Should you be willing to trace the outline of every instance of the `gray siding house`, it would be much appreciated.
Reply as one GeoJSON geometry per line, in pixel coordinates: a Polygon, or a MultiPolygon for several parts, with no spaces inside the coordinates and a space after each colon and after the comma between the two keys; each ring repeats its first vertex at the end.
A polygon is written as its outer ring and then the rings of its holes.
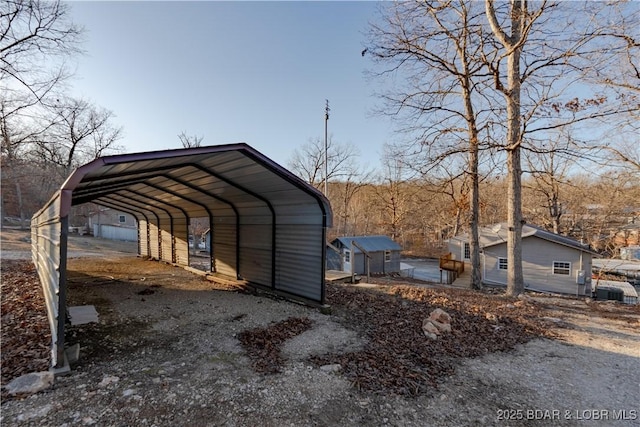
{"type": "MultiPolygon", "coordinates": [[[[384,273],[382,274],[396,273],[400,272],[400,254],[402,249],[400,245],[388,237],[380,235],[381,236],[366,236],[338,237],[330,243],[340,250],[343,260],[342,271],[351,272],[353,265],[354,273],[359,274],[367,274],[366,256],[362,249],[370,256],[369,263],[369,273],[374,274],[384,273]],[[356,245],[351,244],[355,241],[356,245]]],[[[332,262],[332,266],[339,270],[339,265],[332,262]]],[[[334,252],[328,249],[327,253],[334,252]]],[[[328,260],[330,262],[335,256],[328,260]]]]}
{"type": "MultiPolygon", "coordinates": [[[[591,296],[591,282],[592,257],[599,255],[588,247],[570,238],[553,233],[531,225],[523,225],[522,241],[523,274],[526,289],[540,291],[591,296]]],[[[482,280],[486,285],[507,285],[507,223],[501,223],[480,229],[481,267],[482,280]]],[[[448,245],[453,259],[465,262],[470,270],[469,238],[467,234],[451,238],[448,245]]]]}
{"type": "Polygon", "coordinates": [[[107,208],[100,207],[95,214],[89,218],[89,223],[94,237],[98,237],[110,240],[129,241],[138,241],[138,231],[136,218],[131,214],[107,208]]]}

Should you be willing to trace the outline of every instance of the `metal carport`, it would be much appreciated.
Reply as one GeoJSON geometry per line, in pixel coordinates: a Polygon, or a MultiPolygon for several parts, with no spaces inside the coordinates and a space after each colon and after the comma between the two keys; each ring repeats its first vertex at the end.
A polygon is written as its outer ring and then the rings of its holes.
{"type": "Polygon", "coordinates": [[[59,368],[64,364],[64,333],[66,305],[66,273],[67,239],[71,206],[89,202],[133,214],[138,222],[138,255],[182,266],[189,266],[188,226],[190,218],[209,217],[212,232],[210,271],[306,300],[324,304],[326,228],[331,226],[332,216],[330,204],[323,194],[248,145],[235,144],[119,155],[99,158],[75,170],[51,199],[32,219],[32,254],[44,291],[52,334],[52,365],[59,368]]]}

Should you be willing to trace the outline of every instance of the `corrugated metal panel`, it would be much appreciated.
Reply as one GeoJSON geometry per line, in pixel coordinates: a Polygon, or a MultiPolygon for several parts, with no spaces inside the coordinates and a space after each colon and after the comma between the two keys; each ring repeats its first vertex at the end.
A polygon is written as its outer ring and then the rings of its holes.
{"type": "Polygon", "coordinates": [[[319,300],[321,296],[322,286],[319,286],[318,280],[325,281],[322,272],[322,265],[316,261],[321,258],[324,244],[322,227],[317,226],[313,227],[294,224],[278,224],[276,231],[276,289],[315,300],[319,300]]]}
{"type": "Polygon", "coordinates": [[[175,263],[181,265],[188,266],[189,264],[188,230],[187,219],[183,217],[183,218],[178,217],[174,219],[173,229],[174,233],[175,255],[175,263]]]}
{"type": "Polygon", "coordinates": [[[243,279],[263,285],[268,286],[272,286],[272,226],[269,224],[260,225],[252,224],[241,224],[240,233],[239,266],[239,274],[243,279]]]}
{"type": "Polygon", "coordinates": [[[138,224],[139,244],[140,255],[148,257],[150,256],[149,247],[149,235],[148,224],[146,220],[140,220],[138,224]]]}
{"type": "Polygon", "coordinates": [[[43,290],[52,337],[52,346],[51,353],[53,366],[58,366],[62,363],[61,356],[61,350],[63,350],[64,337],[59,334],[60,325],[64,326],[64,313],[65,301],[60,299],[61,268],[67,264],[62,259],[66,254],[66,235],[68,231],[68,218],[60,218],[61,204],[61,196],[59,192],[57,196],[51,200],[49,204],[34,215],[31,224],[32,246],[32,258],[37,270],[43,290]]]}
{"type": "MultiPolygon", "coordinates": [[[[385,272],[384,251],[378,251],[371,254],[371,258],[368,259],[369,265],[369,273],[381,273],[385,272]]],[[[365,268],[366,269],[366,265],[365,268]]]]}
{"type": "Polygon", "coordinates": [[[172,223],[171,219],[161,219],[160,223],[161,231],[161,260],[171,263],[173,263],[174,259],[172,227],[172,223]]]}
{"type": "Polygon", "coordinates": [[[151,222],[149,224],[149,253],[151,258],[158,260],[160,259],[159,240],[160,236],[159,235],[160,232],[158,227],[155,223],[151,222]]]}
{"type": "Polygon", "coordinates": [[[240,247],[240,265],[239,274],[240,278],[265,286],[271,286],[272,282],[271,273],[271,267],[272,251],[265,249],[257,249],[253,247],[240,247]]]}
{"type": "Polygon", "coordinates": [[[236,278],[237,274],[236,247],[237,231],[234,217],[233,223],[223,223],[221,218],[214,221],[214,231],[213,235],[214,245],[214,249],[213,253],[215,260],[216,272],[236,278]]]}

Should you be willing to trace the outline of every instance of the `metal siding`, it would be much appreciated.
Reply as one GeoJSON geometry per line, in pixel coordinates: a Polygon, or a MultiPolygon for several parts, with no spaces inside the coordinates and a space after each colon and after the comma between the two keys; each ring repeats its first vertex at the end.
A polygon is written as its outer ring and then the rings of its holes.
{"type": "Polygon", "coordinates": [[[364,254],[360,252],[360,253],[356,252],[353,257],[354,258],[352,261],[354,272],[357,274],[365,274],[366,272],[366,265],[364,259],[365,258],[364,254]]]}
{"type": "Polygon", "coordinates": [[[53,366],[58,365],[58,346],[59,338],[58,334],[60,299],[59,301],[60,286],[61,244],[62,240],[63,224],[59,216],[61,204],[60,192],[58,193],[48,206],[35,215],[31,222],[32,248],[32,259],[36,267],[43,291],[52,338],[52,344],[51,353],[53,366]]]}
{"type": "Polygon", "coordinates": [[[154,259],[158,260],[160,259],[159,248],[159,231],[158,226],[153,222],[149,222],[149,256],[154,259]]]}
{"type": "Polygon", "coordinates": [[[235,219],[228,219],[234,221],[231,223],[225,223],[222,218],[214,218],[213,249],[213,255],[215,259],[216,272],[230,276],[235,278],[237,274],[236,257],[236,241],[237,237],[235,219]]]}
{"type": "Polygon", "coordinates": [[[248,204],[241,203],[236,206],[240,214],[241,223],[253,223],[259,220],[259,223],[264,223],[264,221],[272,222],[272,214],[268,207],[261,203],[261,204],[252,203],[248,204]]]}
{"type": "Polygon", "coordinates": [[[148,245],[148,224],[145,219],[141,219],[138,224],[139,236],[139,244],[140,256],[150,256],[148,245]]]}
{"type": "Polygon", "coordinates": [[[387,273],[391,272],[395,273],[400,272],[401,252],[399,251],[392,251],[391,256],[391,261],[386,264],[385,270],[387,273]]]}
{"type": "MultiPolygon", "coordinates": [[[[370,252],[371,258],[368,259],[369,264],[369,269],[370,273],[380,273],[384,272],[384,252],[379,251],[377,252],[370,252]]],[[[363,274],[366,274],[366,260],[365,263],[364,270],[363,274]]]]}
{"type": "Polygon", "coordinates": [[[322,226],[322,216],[320,212],[316,210],[315,215],[311,215],[312,209],[306,209],[302,211],[307,213],[294,213],[290,215],[285,215],[277,213],[279,210],[276,205],[276,214],[278,219],[278,223],[291,224],[303,225],[316,226],[322,226]]]}
{"type": "Polygon", "coordinates": [[[161,233],[160,237],[161,241],[161,260],[171,263],[173,262],[173,241],[171,231],[171,219],[160,219],[161,233]]]}
{"type": "Polygon", "coordinates": [[[175,256],[175,263],[182,265],[189,266],[189,259],[188,234],[188,230],[187,219],[183,217],[181,218],[179,217],[174,219],[174,234],[175,256]]]}
{"type": "MultiPolygon", "coordinates": [[[[335,240],[341,241],[343,245],[350,248],[353,240],[358,245],[368,252],[376,252],[384,250],[401,250],[401,246],[397,243],[388,237],[383,235],[377,236],[353,236],[339,237],[335,240]]],[[[359,248],[355,247],[356,252],[360,252],[359,248]]]]}
{"type": "Polygon", "coordinates": [[[276,289],[305,297],[320,302],[321,296],[322,284],[324,280],[322,268],[322,253],[324,244],[322,227],[311,227],[303,225],[286,224],[277,226],[276,233],[276,289]]]}
{"type": "MultiPolygon", "coordinates": [[[[272,258],[272,228],[271,224],[247,224],[241,223],[239,226],[240,237],[239,260],[239,275],[243,279],[264,285],[271,286],[272,282],[271,272],[272,258]]],[[[214,246],[213,250],[216,250],[214,246]]]]}
{"type": "Polygon", "coordinates": [[[70,206],[98,200],[112,208],[129,207],[138,214],[139,255],[188,265],[187,216],[202,216],[225,217],[219,224],[212,224],[214,243],[213,252],[219,272],[237,274],[245,279],[318,301],[324,298],[323,278],[326,226],[331,226],[332,214],[328,200],[319,192],[286,170],[245,144],[116,155],[100,158],[80,167],[68,177],[58,192],[32,219],[32,256],[43,286],[53,338],[53,364],[61,362],[64,340],[64,322],[57,319],[65,313],[66,293],[67,217],[70,206]],[[275,224],[284,225],[278,238],[273,238],[275,224]],[[182,185],[169,176],[181,180],[182,185]],[[199,193],[193,186],[205,191],[199,193]],[[277,275],[279,283],[272,282],[277,275]]]}
{"type": "Polygon", "coordinates": [[[240,247],[240,265],[239,272],[240,278],[248,281],[267,286],[271,286],[271,250],[262,250],[249,247],[240,247]]]}

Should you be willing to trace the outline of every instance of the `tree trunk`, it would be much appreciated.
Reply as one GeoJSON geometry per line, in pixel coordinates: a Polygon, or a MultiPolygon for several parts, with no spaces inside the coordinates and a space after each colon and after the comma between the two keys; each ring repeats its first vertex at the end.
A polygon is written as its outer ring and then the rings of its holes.
{"type": "Polygon", "coordinates": [[[25,229],[25,224],[24,211],[22,197],[21,188],[20,184],[19,179],[16,179],[16,184],[15,182],[16,189],[16,193],[18,206],[20,217],[20,229],[25,229]]]}
{"type": "Polygon", "coordinates": [[[521,158],[520,154],[522,133],[521,126],[521,107],[520,102],[521,90],[520,57],[525,36],[523,32],[527,18],[527,0],[511,0],[511,11],[510,15],[511,35],[507,35],[502,29],[496,17],[493,0],[485,0],[486,15],[493,32],[508,53],[507,58],[507,86],[503,87],[496,73],[497,88],[503,93],[506,101],[507,125],[507,136],[506,147],[508,172],[507,233],[507,295],[516,296],[524,291],[524,285],[522,265],[522,232],[523,218],[522,213],[521,158]]]}
{"type": "Polygon", "coordinates": [[[511,40],[516,46],[510,46],[512,50],[508,57],[507,66],[507,84],[508,90],[506,94],[507,108],[507,140],[508,190],[508,204],[507,279],[507,295],[516,296],[524,291],[524,285],[522,265],[522,227],[523,223],[522,208],[522,192],[521,177],[522,173],[520,152],[521,144],[521,117],[520,94],[521,90],[520,69],[520,56],[522,48],[521,42],[521,24],[526,13],[526,3],[516,0],[512,4],[512,31],[511,40]]]}
{"type": "Polygon", "coordinates": [[[4,192],[0,191],[0,228],[3,228],[4,226],[4,192]]]}
{"type": "MultiPolygon", "coordinates": [[[[468,172],[471,176],[470,201],[469,226],[470,230],[470,258],[471,266],[470,289],[479,289],[482,287],[481,280],[482,282],[480,263],[479,224],[479,175],[478,171],[479,155],[479,139],[474,110],[471,100],[471,83],[469,77],[462,80],[463,92],[463,97],[465,105],[465,112],[468,129],[469,141],[468,164],[468,172]]],[[[466,75],[469,75],[466,61],[464,65],[466,75]]],[[[463,51],[460,55],[464,55],[463,51]]]]}
{"type": "Polygon", "coordinates": [[[469,167],[472,178],[470,194],[471,201],[470,212],[470,259],[472,268],[471,272],[470,287],[473,289],[480,289],[482,285],[480,262],[479,227],[479,186],[478,163],[478,141],[476,136],[470,145],[469,158],[469,167]]]}
{"type": "Polygon", "coordinates": [[[522,264],[522,225],[521,192],[521,176],[520,151],[519,146],[507,152],[508,175],[508,217],[507,221],[508,225],[507,244],[507,295],[512,296],[516,296],[520,294],[524,291],[524,286],[522,264]]]}

